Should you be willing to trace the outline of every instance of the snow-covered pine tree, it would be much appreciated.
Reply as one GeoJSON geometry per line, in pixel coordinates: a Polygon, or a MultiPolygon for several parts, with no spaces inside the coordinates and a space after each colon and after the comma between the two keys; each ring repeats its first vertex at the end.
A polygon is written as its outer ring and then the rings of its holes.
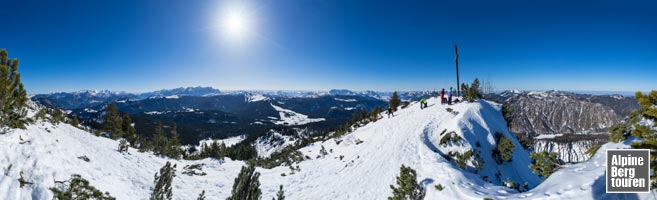
{"type": "Polygon", "coordinates": [[[3,129],[8,128],[24,128],[27,121],[25,117],[27,113],[25,106],[28,100],[27,96],[20,78],[20,74],[18,71],[19,62],[17,58],[11,59],[8,58],[8,52],[3,48],[0,52],[0,133],[4,132],[3,129]]]}
{"type": "Polygon", "coordinates": [[[159,170],[159,175],[156,171],[154,178],[154,186],[153,190],[151,194],[150,200],[172,200],[172,191],[171,187],[173,179],[176,175],[175,174],[175,170],[176,166],[174,163],[173,167],[169,161],[159,170]]]}
{"type": "Polygon", "coordinates": [[[243,166],[238,176],[235,180],[233,187],[232,194],[227,200],[260,200],[261,191],[259,188],[260,185],[259,180],[260,173],[255,171],[255,166],[252,164],[248,164],[248,166],[243,166]]]}
{"type": "Polygon", "coordinates": [[[389,197],[388,196],[388,200],[418,200],[423,199],[425,194],[424,189],[417,181],[416,175],[416,171],[413,169],[404,165],[402,165],[400,169],[400,174],[397,178],[397,183],[398,187],[393,186],[395,185],[390,185],[390,187],[393,191],[393,196],[389,197]]]}
{"type": "Polygon", "coordinates": [[[390,100],[389,101],[389,107],[393,109],[395,112],[399,106],[401,102],[401,101],[398,96],[397,92],[395,91],[392,96],[390,100]]]}

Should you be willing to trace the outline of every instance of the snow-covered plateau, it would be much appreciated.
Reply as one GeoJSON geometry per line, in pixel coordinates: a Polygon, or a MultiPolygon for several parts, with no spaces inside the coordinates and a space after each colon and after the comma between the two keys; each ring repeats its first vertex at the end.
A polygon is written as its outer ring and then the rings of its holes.
{"type": "MultiPolygon", "coordinates": [[[[507,129],[507,125],[501,113],[501,105],[486,101],[458,104],[449,106],[439,104],[437,99],[431,98],[427,109],[422,109],[415,103],[395,113],[394,117],[384,117],[376,122],[370,123],[342,137],[314,143],[298,150],[310,158],[294,165],[301,169],[292,174],[288,166],[281,166],[270,169],[258,168],[263,199],[271,199],[283,184],[286,199],[386,199],[392,192],[389,185],[394,184],[401,165],[409,166],[417,171],[417,180],[426,190],[426,199],[536,199],[656,199],[656,193],[626,194],[614,195],[605,193],[605,166],[606,148],[630,148],[626,143],[606,143],[590,160],[575,164],[568,164],[545,180],[532,173],[528,166],[531,161],[527,152],[507,129]],[[484,167],[474,173],[470,162],[464,171],[444,156],[452,152],[464,152],[469,150],[480,151],[484,167]],[[495,136],[497,132],[511,139],[515,147],[511,161],[498,164],[494,161],[490,151],[496,144],[495,136]],[[522,183],[527,182],[530,190],[522,193],[504,186],[493,175],[498,173],[501,179],[522,183]],[[463,139],[452,144],[441,144],[440,140],[445,131],[463,139]],[[328,151],[327,155],[319,154],[322,147],[328,151]],[[433,188],[439,184],[445,187],[440,191],[433,188]],[[486,182],[483,176],[489,176],[486,182]]],[[[39,121],[23,129],[12,130],[0,136],[0,199],[52,199],[53,194],[48,188],[53,187],[55,182],[69,179],[72,174],[78,174],[89,181],[91,185],[119,199],[148,199],[153,186],[154,174],[168,161],[176,164],[177,174],[173,180],[173,199],[195,199],[204,189],[207,199],[225,199],[230,195],[234,179],[243,165],[243,161],[208,159],[193,161],[162,158],[147,152],[141,153],[131,147],[128,154],[118,153],[118,141],[96,136],[67,124],[55,124],[39,121]],[[180,173],[185,165],[204,164],[202,169],[206,176],[192,176],[180,173]],[[21,177],[31,183],[21,187],[19,181],[21,177]]]]}

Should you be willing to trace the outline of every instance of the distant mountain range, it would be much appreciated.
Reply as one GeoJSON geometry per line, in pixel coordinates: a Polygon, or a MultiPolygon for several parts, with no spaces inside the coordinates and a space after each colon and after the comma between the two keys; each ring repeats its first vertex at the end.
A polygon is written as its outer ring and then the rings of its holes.
{"type": "MultiPolygon", "coordinates": [[[[315,91],[221,91],[217,89],[206,87],[189,87],[135,94],[122,92],[102,91],[83,91],[67,93],[57,93],[33,95],[33,100],[49,107],[68,110],[70,114],[78,116],[91,126],[100,127],[103,111],[108,103],[114,102],[121,111],[131,115],[135,123],[136,130],[148,137],[152,134],[154,126],[158,120],[167,125],[177,124],[181,135],[181,141],[186,144],[195,144],[204,139],[211,138],[217,139],[241,135],[250,136],[244,141],[255,140],[256,136],[262,135],[274,128],[308,128],[315,132],[335,128],[341,126],[353,117],[354,112],[369,111],[376,107],[384,108],[388,105],[387,99],[393,92],[354,92],[346,90],[332,90],[327,92],[315,91]]],[[[430,93],[426,92],[400,92],[400,98],[411,100],[416,100],[430,93]]]]}
{"type": "MultiPolygon", "coordinates": [[[[340,95],[343,96],[354,96],[369,97],[387,101],[394,93],[390,91],[354,91],[343,89],[333,89],[329,91],[287,91],[283,90],[277,91],[263,91],[259,90],[247,91],[237,90],[239,91],[223,91],[210,87],[181,87],[173,89],[165,89],[156,91],[141,93],[133,93],[103,90],[83,90],[75,92],[60,92],[45,94],[37,94],[32,96],[32,100],[51,107],[55,107],[67,110],[85,108],[89,108],[100,105],[105,105],[110,102],[121,101],[134,101],[152,98],[177,98],[187,96],[198,97],[202,97],[222,95],[251,94],[256,95],[263,95],[269,97],[309,97],[332,96],[340,95]]],[[[410,101],[414,101],[433,94],[433,92],[427,91],[401,91],[397,93],[402,100],[410,101]]]]}

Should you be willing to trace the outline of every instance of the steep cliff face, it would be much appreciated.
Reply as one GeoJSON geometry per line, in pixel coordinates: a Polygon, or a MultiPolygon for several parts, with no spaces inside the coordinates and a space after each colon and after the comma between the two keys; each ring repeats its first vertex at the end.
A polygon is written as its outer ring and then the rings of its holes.
{"type": "Polygon", "coordinates": [[[585,100],[579,99],[575,94],[562,92],[550,91],[548,92],[535,93],[529,92],[521,93],[506,100],[504,104],[505,118],[508,122],[511,131],[517,133],[529,133],[533,135],[570,134],[604,132],[610,126],[622,119],[623,117],[617,114],[611,107],[585,100]]]}
{"type": "Polygon", "coordinates": [[[545,151],[550,152],[555,152],[559,154],[559,158],[565,162],[572,163],[582,162],[588,160],[592,156],[586,152],[594,146],[605,144],[608,140],[609,135],[605,134],[600,134],[598,135],[586,135],[588,136],[578,135],[578,136],[583,138],[576,139],[572,138],[565,138],[562,136],[551,138],[538,139],[534,140],[533,144],[531,148],[534,152],[541,152],[545,151]]]}
{"type": "Polygon", "coordinates": [[[518,91],[506,91],[499,94],[487,95],[487,99],[503,103],[503,115],[508,124],[509,130],[524,140],[523,145],[535,152],[547,151],[559,153],[561,159],[566,162],[581,162],[586,160],[590,157],[585,153],[591,147],[608,141],[607,128],[619,122],[639,106],[633,98],[619,95],[591,95],[557,91],[536,92],[518,91]]]}

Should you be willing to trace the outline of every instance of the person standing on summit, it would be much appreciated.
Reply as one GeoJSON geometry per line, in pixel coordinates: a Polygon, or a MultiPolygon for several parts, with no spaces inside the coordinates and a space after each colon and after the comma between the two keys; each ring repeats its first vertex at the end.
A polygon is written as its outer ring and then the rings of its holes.
{"type": "Polygon", "coordinates": [[[443,87],[440,93],[440,96],[441,104],[445,104],[446,103],[445,100],[444,95],[445,97],[445,90],[443,87]]]}
{"type": "Polygon", "coordinates": [[[453,89],[454,88],[450,87],[448,95],[448,105],[451,105],[452,103],[452,97],[453,89]]]}

